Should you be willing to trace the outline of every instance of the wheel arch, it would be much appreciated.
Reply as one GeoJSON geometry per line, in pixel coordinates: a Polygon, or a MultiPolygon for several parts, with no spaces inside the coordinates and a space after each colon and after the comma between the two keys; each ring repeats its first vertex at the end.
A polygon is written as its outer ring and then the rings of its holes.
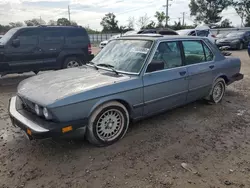
{"type": "Polygon", "coordinates": [[[132,105],[127,101],[125,99],[116,97],[115,98],[107,97],[109,98],[105,98],[100,100],[92,107],[88,116],[89,117],[99,108],[104,104],[115,101],[116,102],[118,102],[124,106],[127,110],[129,114],[129,118],[131,118],[131,116],[133,113],[132,105]]]}
{"type": "Polygon", "coordinates": [[[226,84],[228,84],[230,80],[229,80],[228,76],[225,76],[227,75],[222,73],[216,76],[218,77],[215,77],[215,80],[214,78],[213,83],[215,83],[215,81],[219,78],[223,78],[226,84]]]}

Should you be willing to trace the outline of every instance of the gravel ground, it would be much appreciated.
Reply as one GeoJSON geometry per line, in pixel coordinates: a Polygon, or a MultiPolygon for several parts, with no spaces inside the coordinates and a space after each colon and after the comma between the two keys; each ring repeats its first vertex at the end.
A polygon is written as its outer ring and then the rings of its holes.
{"type": "Polygon", "coordinates": [[[240,52],[233,52],[234,56],[240,57],[242,61],[242,71],[245,75],[244,80],[236,83],[227,88],[226,96],[220,105],[208,105],[201,101],[196,102],[139,122],[132,124],[125,138],[114,145],[104,148],[97,148],[83,141],[48,140],[28,141],[22,134],[19,129],[11,126],[7,111],[8,99],[15,94],[17,84],[22,80],[33,74],[12,75],[0,78],[0,188],[13,187],[38,188],[42,187],[51,188],[68,187],[81,188],[85,187],[89,188],[110,187],[115,188],[132,187],[151,188],[155,187],[174,188],[222,188],[227,187],[250,188],[250,164],[249,160],[250,152],[250,112],[249,108],[250,102],[250,70],[249,66],[250,60],[245,50],[240,52]],[[191,172],[181,167],[183,162],[191,166],[191,172]]]}

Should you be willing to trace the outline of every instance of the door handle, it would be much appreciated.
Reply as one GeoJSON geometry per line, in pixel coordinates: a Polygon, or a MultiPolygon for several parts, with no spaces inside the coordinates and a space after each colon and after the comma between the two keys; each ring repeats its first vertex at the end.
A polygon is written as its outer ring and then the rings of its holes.
{"type": "Polygon", "coordinates": [[[186,71],[183,71],[179,72],[180,75],[183,76],[186,74],[186,71]]]}
{"type": "Polygon", "coordinates": [[[213,65],[210,65],[209,68],[212,69],[216,66],[213,65]]]}

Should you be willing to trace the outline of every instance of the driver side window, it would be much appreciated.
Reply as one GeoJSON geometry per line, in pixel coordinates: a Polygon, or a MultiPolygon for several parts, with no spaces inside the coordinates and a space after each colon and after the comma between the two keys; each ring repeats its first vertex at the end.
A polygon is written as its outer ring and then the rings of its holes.
{"type": "Polygon", "coordinates": [[[163,62],[164,64],[164,69],[168,69],[182,66],[182,61],[180,47],[178,42],[174,41],[172,42],[161,42],[158,47],[155,54],[154,53],[153,61],[163,62]]]}

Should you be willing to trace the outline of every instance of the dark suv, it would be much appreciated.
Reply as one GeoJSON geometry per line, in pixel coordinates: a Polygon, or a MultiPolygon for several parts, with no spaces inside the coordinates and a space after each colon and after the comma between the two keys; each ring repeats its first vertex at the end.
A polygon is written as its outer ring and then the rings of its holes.
{"type": "Polygon", "coordinates": [[[85,29],[78,26],[38,26],[36,27],[28,27],[14,28],[8,31],[0,40],[0,75],[11,73],[20,73],[32,71],[36,73],[43,70],[56,70],[58,69],[75,67],[84,64],[93,58],[89,37],[85,29]]]}

